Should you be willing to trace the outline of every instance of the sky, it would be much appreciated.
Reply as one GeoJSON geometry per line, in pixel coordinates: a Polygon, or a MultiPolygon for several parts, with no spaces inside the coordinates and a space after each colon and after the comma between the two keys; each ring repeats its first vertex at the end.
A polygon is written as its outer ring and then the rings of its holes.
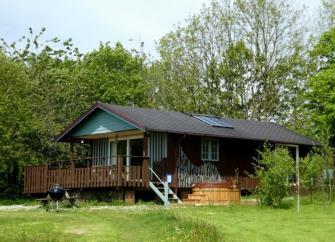
{"type": "MultiPolygon", "coordinates": [[[[100,41],[114,43],[119,41],[127,48],[139,48],[139,43],[144,41],[144,52],[151,54],[153,57],[157,55],[155,43],[163,36],[170,31],[174,29],[174,25],[183,24],[185,19],[191,15],[199,12],[204,4],[208,4],[211,0],[94,0],[28,0],[0,0],[0,36],[9,42],[19,39],[23,35],[27,35],[29,26],[37,33],[42,27],[46,28],[45,38],[59,37],[63,40],[71,38],[76,46],[83,52],[90,51],[98,47],[100,41]]],[[[306,5],[307,9],[306,13],[312,20],[317,13],[317,10],[321,0],[295,0],[294,3],[298,6],[306,5]]]]}

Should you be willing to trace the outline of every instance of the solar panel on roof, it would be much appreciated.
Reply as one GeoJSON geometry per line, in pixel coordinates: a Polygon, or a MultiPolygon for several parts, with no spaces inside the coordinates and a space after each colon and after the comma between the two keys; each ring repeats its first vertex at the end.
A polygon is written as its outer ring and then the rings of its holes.
{"type": "Polygon", "coordinates": [[[211,116],[193,115],[193,117],[194,117],[205,123],[215,127],[232,128],[234,128],[235,127],[228,122],[217,117],[211,116]]]}

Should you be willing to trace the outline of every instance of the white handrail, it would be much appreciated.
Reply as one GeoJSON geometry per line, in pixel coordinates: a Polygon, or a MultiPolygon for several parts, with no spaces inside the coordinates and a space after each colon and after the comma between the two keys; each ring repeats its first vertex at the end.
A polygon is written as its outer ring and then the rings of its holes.
{"type": "Polygon", "coordinates": [[[169,205],[168,198],[168,193],[171,192],[171,193],[176,200],[177,198],[178,203],[181,204],[182,204],[182,202],[174,192],[169,187],[167,182],[163,182],[160,178],[154,171],[153,169],[149,167],[149,169],[156,177],[159,181],[161,183],[164,185],[164,195],[161,194],[152,182],[149,183],[149,185],[159,196],[164,201],[164,205],[167,206],[169,205]]]}
{"type": "Polygon", "coordinates": [[[149,169],[156,177],[163,185],[164,183],[154,171],[153,169],[149,167],[149,169]]]}

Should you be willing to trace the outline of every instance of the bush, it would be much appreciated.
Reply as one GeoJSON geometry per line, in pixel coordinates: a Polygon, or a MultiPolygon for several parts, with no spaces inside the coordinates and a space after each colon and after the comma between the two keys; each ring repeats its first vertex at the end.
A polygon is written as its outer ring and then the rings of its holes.
{"type": "Polygon", "coordinates": [[[320,179],[322,171],[327,167],[325,163],[324,158],[321,154],[315,153],[309,153],[306,157],[300,160],[300,172],[301,184],[306,187],[307,187],[311,190],[316,186],[320,179]]]}
{"type": "Polygon", "coordinates": [[[255,174],[259,179],[259,185],[256,190],[256,196],[258,200],[261,204],[277,207],[281,204],[282,199],[288,194],[288,177],[293,174],[294,168],[294,161],[289,154],[288,150],[283,148],[277,148],[273,150],[266,146],[265,146],[263,152],[259,151],[260,157],[261,157],[255,165],[255,174]]]}
{"type": "Polygon", "coordinates": [[[314,201],[313,200],[313,191],[322,192],[329,192],[329,199],[331,199],[331,188],[333,185],[334,178],[329,176],[328,170],[334,170],[333,157],[334,156],[332,150],[328,147],[322,147],[321,149],[316,149],[311,152],[304,158],[300,160],[300,177],[301,183],[304,187],[309,189],[310,197],[310,202],[314,201]]]}

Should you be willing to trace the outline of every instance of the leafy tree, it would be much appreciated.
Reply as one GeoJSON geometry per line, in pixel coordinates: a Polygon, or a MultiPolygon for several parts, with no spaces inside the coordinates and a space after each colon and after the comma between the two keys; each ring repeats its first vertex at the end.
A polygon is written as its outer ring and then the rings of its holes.
{"type": "Polygon", "coordinates": [[[328,167],[325,157],[320,153],[313,152],[311,153],[310,153],[304,158],[300,160],[300,164],[299,168],[300,174],[300,181],[302,185],[308,188],[309,188],[310,192],[311,200],[312,202],[313,190],[313,189],[317,187],[317,186],[320,181],[321,174],[323,170],[327,167],[328,167]]]}
{"type": "Polygon", "coordinates": [[[28,77],[26,67],[21,63],[19,63],[9,58],[0,50],[0,136],[0,193],[3,192],[10,193],[19,188],[20,168],[25,161],[30,160],[35,160],[35,156],[27,146],[34,143],[33,124],[31,118],[32,117],[28,109],[26,96],[31,88],[27,82],[28,77]]]}
{"type": "Polygon", "coordinates": [[[79,85],[85,88],[85,94],[88,99],[87,102],[90,103],[97,101],[126,105],[136,105],[142,106],[147,104],[146,86],[147,86],[145,79],[146,70],[145,59],[143,55],[126,50],[121,43],[116,43],[115,47],[111,47],[108,43],[104,44],[100,44],[99,49],[88,53],[84,56],[83,60],[80,64],[80,74],[79,85]]]}
{"type": "Polygon", "coordinates": [[[322,3],[321,6],[320,10],[318,26],[322,33],[323,32],[327,31],[330,29],[335,26],[335,1],[333,0],[322,0],[321,3],[322,3]]]}
{"type": "Polygon", "coordinates": [[[294,162],[289,153],[287,149],[281,148],[277,148],[272,150],[266,145],[261,153],[259,150],[260,158],[255,165],[255,175],[259,180],[259,185],[256,191],[256,195],[260,203],[266,205],[278,207],[282,200],[288,193],[288,177],[293,174],[294,168],[294,162]]]}
{"type": "MultiPolygon", "coordinates": [[[[64,68],[74,61],[69,61],[68,55],[71,48],[71,44],[68,40],[63,43],[64,49],[53,49],[47,43],[41,44],[39,39],[42,35],[44,30],[35,35],[30,28],[28,37],[22,37],[20,41],[9,44],[2,39],[0,51],[1,66],[0,70],[1,90],[1,109],[0,113],[1,123],[0,127],[1,131],[0,139],[1,145],[0,152],[1,160],[0,173],[4,174],[1,178],[1,183],[0,192],[11,193],[19,192],[22,187],[22,169],[24,164],[34,164],[57,158],[66,154],[63,150],[62,145],[56,145],[52,140],[56,133],[63,127],[64,123],[58,121],[62,116],[56,112],[60,111],[63,115],[65,109],[68,115],[71,114],[65,107],[63,98],[65,94],[62,89],[66,89],[65,84],[71,79],[68,74],[70,68],[64,68]]],[[[59,39],[53,39],[49,43],[59,44],[59,39]]]]}
{"type": "MultiPolygon", "coordinates": [[[[23,36],[18,42],[8,43],[2,39],[0,46],[0,93],[1,97],[0,118],[1,123],[0,128],[0,157],[0,193],[4,192],[5,188],[9,191],[19,192],[22,184],[22,166],[28,163],[33,164],[61,158],[68,158],[69,148],[67,144],[60,144],[53,141],[54,137],[67,125],[95,101],[111,102],[116,104],[145,105],[147,101],[145,76],[146,70],[143,55],[126,50],[119,43],[112,47],[107,44],[102,44],[98,50],[83,55],[75,48],[70,40],[62,41],[57,38],[44,41],[43,36],[45,29],[36,34],[30,28],[28,36],[23,36]]],[[[75,147],[80,154],[80,147],[75,147]]]]}
{"type": "Polygon", "coordinates": [[[307,100],[306,105],[308,112],[308,116],[312,134],[327,145],[335,146],[335,53],[335,27],[323,34],[311,53],[312,58],[314,59],[315,67],[316,72],[312,75],[307,84],[307,93],[305,96],[307,100]]]}
{"type": "Polygon", "coordinates": [[[237,0],[224,2],[212,1],[209,7],[204,7],[200,13],[187,20],[184,27],[179,26],[160,40],[158,48],[161,59],[153,67],[156,71],[159,67],[161,74],[156,73],[152,92],[157,106],[184,111],[205,113],[263,120],[270,120],[285,121],[290,118],[295,106],[295,100],[306,76],[303,42],[303,29],[299,21],[301,13],[290,6],[284,1],[266,1],[237,0]]]}

